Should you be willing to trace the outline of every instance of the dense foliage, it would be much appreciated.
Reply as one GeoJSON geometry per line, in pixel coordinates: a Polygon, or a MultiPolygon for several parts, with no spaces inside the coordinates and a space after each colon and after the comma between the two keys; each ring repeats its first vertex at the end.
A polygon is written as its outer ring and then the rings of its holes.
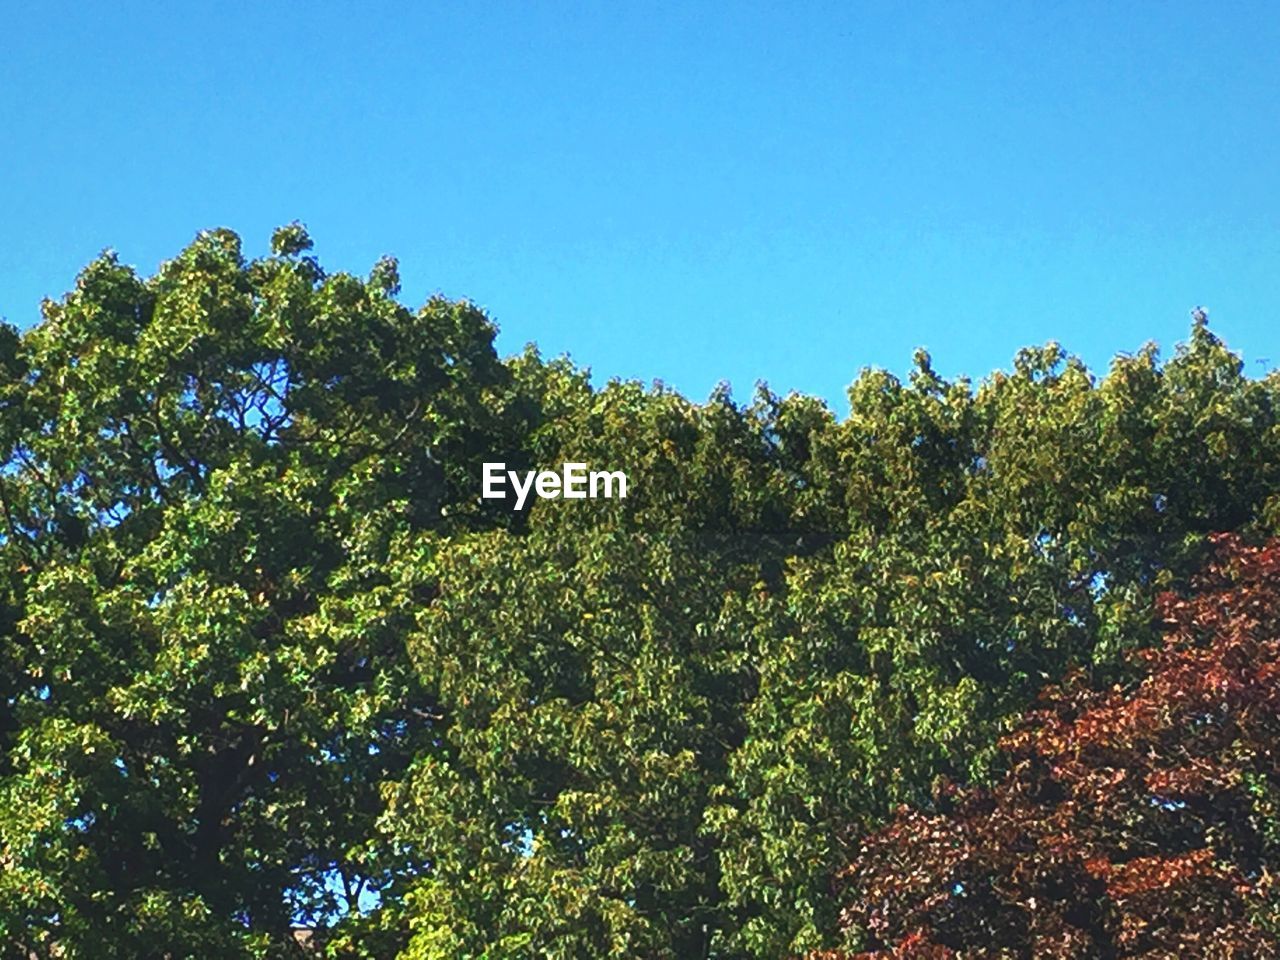
{"type": "Polygon", "coordinates": [[[1144,675],[1132,689],[1092,689],[1078,674],[1045,692],[1041,703],[1003,743],[1012,769],[993,790],[962,790],[940,783],[933,813],[905,811],[867,840],[844,875],[849,933],[872,949],[859,958],[1025,957],[1059,958],[1187,957],[1273,957],[1280,952],[1280,754],[1280,543],[1254,549],[1228,535],[1215,563],[1187,597],[1169,593],[1159,605],[1170,629],[1161,646],[1136,653],[1144,675]]]}
{"type": "Polygon", "coordinates": [[[851,415],[840,420],[816,399],[759,392],[744,406],[722,390],[698,404],[662,387],[616,382],[597,387],[564,360],[496,356],[493,326],[475,306],[435,298],[415,312],[398,303],[395,262],[382,260],[367,279],[323,272],[298,226],[278,231],[271,256],[248,260],[230,232],[209,232],[147,279],[104,255],[35,328],[0,338],[0,697],[0,957],[289,956],[299,951],[293,925],[315,928],[309,947],[337,956],[436,958],[774,958],[840,943],[831,878],[898,803],[927,803],[934,780],[989,777],[999,736],[1045,684],[1081,667],[1097,682],[1124,678],[1124,651],[1153,642],[1153,597],[1200,566],[1210,531],[1268,532],[1280,517],[1280,379],[1252,380],[1201,320],[1168,363],[1148,347],[1096,377],[1054,345],[1028,350],[980,384],[940,379],[922,353],[908,381],[865,370],[850,389],[851,415]],[[533,501],[522,510],[478,498],[482,461],[524,468],[574,461],[628,472],[627,500],[533,501]]]}
{"type": "Polygon", "coordinates": [[[292,924],[334,915],[422,868],[420,855],[378,840],[379,785],[433,745],[431,698],[411,668],[393,612],[370,614],[396,524],[443,527],[442,506],[471,492],[470,460],[502,441],[485,429],[481,393],[510,379],[489,348],[492,329],[475,308],[435,300],[415,315],[394,302],[394,267],[384,262],[370,282],[320,273],[299,230],[286,228],[275,237],[279,256],[245,263],[233,234],[208,233],[146,282],[108,256],[92,264],[62,303],[46,305],[44,323],[4,342],[3,470],[4,690],[7,704],[0,769],[0,942],[12,955],[107,957],[274,955],[292,941],[292,924]]]}

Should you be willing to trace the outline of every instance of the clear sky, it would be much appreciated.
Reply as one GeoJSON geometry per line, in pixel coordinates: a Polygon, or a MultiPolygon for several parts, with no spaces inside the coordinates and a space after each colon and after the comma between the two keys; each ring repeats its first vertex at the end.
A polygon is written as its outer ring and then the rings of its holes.
{"type": "Polygon", "coordinates": [[[68,290],[79,267],[108,245],[148,274],[204,227],[229,226],[243,235],[248,253],[264,253],[272,227],[298,218],[308,224],[325,267],[363,273],[384,252],[399,256],[407,302],[438,292],[474,299],[499,321],[504,353],[532,340],[608,376],[659,378],[699,398],[724,378],[744,397],[756,379],[828,397],[842,411],[844,386],[868,363],[905,372],[914,346],[927,345],[940,372],[979,375],[1008,364],[1017,347],[1056,338],[1095,366],[1152,338],[1167,350],[1186,335],[1192,306],[1208,305],[1212,327],[1245,354],[1251,373],[1280,358],[1280,4],[1265,2],[707,4],[34,3],[0,0],[0,315],[24,327],[37,320],[39,299],[68,290]]]}

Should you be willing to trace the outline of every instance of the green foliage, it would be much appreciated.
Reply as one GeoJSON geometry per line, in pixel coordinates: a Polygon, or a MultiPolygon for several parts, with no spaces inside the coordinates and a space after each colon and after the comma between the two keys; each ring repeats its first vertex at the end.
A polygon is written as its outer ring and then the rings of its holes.
{"type": "Polygon", "coordinates": [[[851,416],[840,421],[816,399],[759,392],[744,406],[722,389],[701,405],[662,388],[615,382],[597,389],[565,360],[495,356],[492,325],[474,306],[435,298],[414,313],[397,303],[397,264],[384,258],[365,279],[323,272],[299,224],[278,230],[269,257],[246,260],[233,233],[207,232],[150,279],[100,257],[32,331],[0,335],[0,570],[0,867],[0,956],[290,956],[295,921],[321,927],[312,942],[332,956],[418,958],[779,957],[833,943],[832,874],[896,803],[927,798],[934,779],[990,776],[998,736],[1041,686],[1074,665],[1119,678],[1126,649],[1151,641],[1152,596],[1196,566],[1208,531],[1273,527],[1280,515],[1276,380],[1252,381],[1202,323],[1166,365],[1147,348],[1097,379],[1055,345],[1019,353],[1012,370],[973,384],[941,380],[922,353],[908,382],[868,370],[850,388],[851,416]],[[522,511],[478,497],[483,461],[522,470],[574,461],[628,473],[626,500],[531,501],[522,511]]]}
{"type": "Polygon", "coordinates": [[[447,528],[444,505],[468,496],[478,456],[501,444],[486,397],[510,378],[492,351],[492,326],[472,307],[437,300],[412,315],[381,288],[292,257],[310,244],[297,228],[276,237],[278,256],[246,262],[234,234],[207,233],[145,281],[107,255],[89,266],[64,302],[46,305],[45,322],[6,347],[4,427],[7,464],[0,481],[5,527],[4,683],[9,709],[0,764],[0,940],[14,956],[92,957],[290,955],[293,923],[332,919],[354,908],[363,889],[394,905],[400,882],[422,868],[421,854],[379,838],[380,783],[433,750],[429,696],[407,661],[402,635],[409,616],[377,602],[390,585],[384,564],[391,541],[406,530],[447,528]]]}
{"type": "Polygon", "coordinates": [[[548,377],[544,367],[540,390],[580,394],[571,418],[543,424],[533,435],[539,459],[595,462],[625,470],[636,494],[623,501],[549,501],[533,507],[521,532],[495,530],[398,549],[395,565],[408,581],[431,585],[436,600],[421,610],[409,642],[422,676],[446,707],[445,756],[424,758],[395,795],[387,826],[407,839],[428,837],[433,872],[415,894],[419,925],[409,957],[687,957],[707,955],[722,924],[715,839],[701,830],[711,788],[723,780],[729,755],[742,738],[740,709],[753,690],[746,640],[755,624],[751,597],[766,589],[751,559],[765,550],[734,535],[772,508],[760,495],[769,453],[757,427],[723,400],[701,409],[675,396],[616,383],[593,397],[568,370],[548,377]]]}

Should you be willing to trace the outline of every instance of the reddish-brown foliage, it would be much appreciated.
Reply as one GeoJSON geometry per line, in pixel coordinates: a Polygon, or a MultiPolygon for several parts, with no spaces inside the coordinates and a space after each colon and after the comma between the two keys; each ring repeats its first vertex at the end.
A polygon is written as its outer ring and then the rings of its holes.
{"type": "Polygon", "coordinates": [[[1145,678],[1127,689],[1092,690],[1080,674],[1045,692],[1040,705],[1002,745],[1010,762],[1009,774],[990,791],[940,786],[932,813],[902,810],[890,824],[865,840],[857,858],[840,876],[846,930],[865,953],[826,954],[866,960],[1021,957],[1054,958],[1271,957],[1280,955],[1280,894],[1274,879],[1280,868],[1280,543],[1252,548],[1233,536],[1217,537],[1218,559],[1185,596],[1165,595],[1158,610],[1169,626],[1162,646],[1136,654],[1145,678]]]}

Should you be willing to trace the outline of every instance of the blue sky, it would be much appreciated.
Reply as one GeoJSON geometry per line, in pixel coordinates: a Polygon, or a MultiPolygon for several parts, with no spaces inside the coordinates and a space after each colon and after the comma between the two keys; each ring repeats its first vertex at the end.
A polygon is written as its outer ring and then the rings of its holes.
{"type": "Polygon", "coordinates": [[[1168,350],[1185,335],[1196,303],[1255,373],[1280,360],[1280,109],[1280,5],[1228,3],[461,4],[31,4],[0,0],[0,315],[24,327],[37,319],[39,299],[68,290],[79,267],[107,245],[148,274],[204,227],[228,226],[243,234],[248,252],[263,253],[272,227],[299,218],[308,224],[326,267],[363,272],[384,252],[399,256],[407,302],[438,292],[474,299],[499,321],[504,353],[535,339],[547,354],[566,352],[597,375],[661,379],[699,398],[725,378],[744,396],[756,379],[821,395],[843,410],[843,389],[864,364],[906,371],[914,346],[928,346],[941,373],[981,375],[1008,362],[1018,346],[1056,338],[1095,366],[1152,338],[1168,350]]]}

